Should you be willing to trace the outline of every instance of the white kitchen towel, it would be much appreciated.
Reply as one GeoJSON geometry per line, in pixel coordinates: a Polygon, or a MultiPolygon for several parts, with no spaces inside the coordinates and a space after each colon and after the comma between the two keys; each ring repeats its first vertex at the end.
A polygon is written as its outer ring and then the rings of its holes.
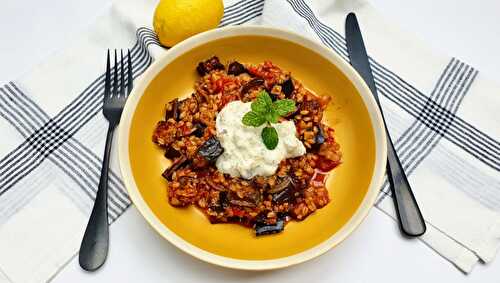
{"type": "MultiPolygon", "coordinates": [[[[344,23],[346,15],[352,11],[357,14],[370,58],[372,68],[392,138],[427,223],[428,230],[421,240],[464,272],[470,272],[474,264],[480,260],[486,262],[492,261],[500,244],[500,145],[500,131],[497,109],[500,105],[500,89],[484,78],[472,67],[455,58],[434,53],[409,33],[400,31],[397,26],[385,20],[365,0],[325,1],[288,0],[284,1],[267,1],[264,10],[262,23],[292,30],[324,43],[348,61],[344,35],[344,23]]],[[[395,219],[395,212],[390,190],[386,182],[381,191],[376,207],[395,219]]]]}
{"type": "MultiPolygon", "coordinates": [[[[400,31],[382,18],[365,1],[243,0],[229,1],[225,2],[225,14],[221,25],[260,24],[288,29],[323,43],[347,60],[343,31],[345,15],[353,10],[358,16],[391,134],[427,222],[428,230],[421,240],[464,272],[469,272],[478,260],[488,262],[494,258],[500,239],[500,130],[495,110],[500,107],[500,88],[482,77],[475,69],[457,59],[433,53],[409,34],[400,31]]],[[[0,282],[46,282],[56,274],[77,252],[96,192],[107,125],[101,113],[105,51],[109,48],[131,48],[134,77],[138,77],[156,57],[168,51],[160,47],[151,26],[152,15],[157,0],[140,1],[123,0],[116,3],[85,32],[74,36],[63,50],[18,79],[0,87],[0,131],[2,138],[0,145],[0,282]]],[[[115,150],[112,155],[109,198],[110,222],[115,221],[131,204],[119,175],[115,150]]],[[[389,188],[385,184],[375,206],[394,219],[394,212],[389,188]]]]}

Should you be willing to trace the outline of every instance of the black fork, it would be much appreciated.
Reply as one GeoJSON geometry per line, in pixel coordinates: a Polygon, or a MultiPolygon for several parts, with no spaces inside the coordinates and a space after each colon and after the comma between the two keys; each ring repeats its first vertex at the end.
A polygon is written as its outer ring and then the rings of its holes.
{"type": "Polygon", "coordinates": [[[121,56],[120,67],[117,61],[117,52],[115,49],[114,65],[113,69],[114,77],[111,82],[110,54],[108,49],[107,58],[103,107],[103,113],[109,124],[100,179],[94,205],[80,248],[79,259],[79,263],[82,268],[88,271],[92,271],[96,270],[103,265],[107,257],[108,252],[109,240],[107,200],[109,159],[114,130],[119,123],[122,112],[127,98],[133,86],[132,67],[130,49],[127,55],[127,70],[125,74],[125,65],[122,49],[120,52],[121,56]]]}

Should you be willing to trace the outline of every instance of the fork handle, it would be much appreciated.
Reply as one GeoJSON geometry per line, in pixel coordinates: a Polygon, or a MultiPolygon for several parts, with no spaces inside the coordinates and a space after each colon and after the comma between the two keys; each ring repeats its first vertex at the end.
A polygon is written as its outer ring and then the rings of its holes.
{"type": "Polygon", "coordinates": [[[87,225],[83,239],[80,248],[79,259],[79,263],[82,268],[88,271],[92,271],[96,270],[103,265],[107,257],[109,242],[109,234],[107,205],[109,160],[113,136],[116,125],[109,124],[106,140],[103,163],[101,170],[101,174],[95,201],[89,221],[87,225]]]}
{"type": "Polygon", "coordinates": [[[387,175],[393,195],[394,202],[399,219],[400,227],[403,234],[409,237],[415,237],[424,234],[426,230],[425,222],[416,201],[403,168],[394,148],[391,138],[387,131],[388,149],[387,155],[388,159],[387,168],[388,173],[387,175]]]}

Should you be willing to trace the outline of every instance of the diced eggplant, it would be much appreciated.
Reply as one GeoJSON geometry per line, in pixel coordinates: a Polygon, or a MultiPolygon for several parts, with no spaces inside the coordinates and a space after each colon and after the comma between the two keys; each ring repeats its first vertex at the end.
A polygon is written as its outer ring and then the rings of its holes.
{"type": "Polygon", "coordinates": [[[169,110],[166,111],[165,116],[165,120],[172,118],[177,121],[179,118],[179,113],[180,115],[179,108],[179,102],[177,98],[175,98],[175,99],[169,102],[169,110]]]}
{"type": "Polygon", "coordinates": [[[288,186],[287,188],[279,192],[272,195],[272,198],[273,202],[278,203],[283,203],[291,200],[294,196],[294,190],[292,186],[288,186]]]}
{"type": "Polygon", "coordinates": [[[175,171],[183,166],[187,165],[188,164],[188,160],[187,157],[183,156],[179,157],[180,158],[175,159],[171,166],[165,170],[162,174],[162,176],[166,179],[170,181],[172,180],[172,176],[175,171]]]}
{"type": "Polygon", "coordinates": [[[261,78],[252,78],[248,83],[243,86],[241,92],[243,93],[241,94],[246,94],[247,92],[253,88],[260,86],[264,84],[264,80],[261,78]]]}
{"type": "Polygon", "coordinates": [[[231,204],[243,207],[256,207],[256,205],[255,204],[251,202],[246,200],[230,199],[229,201],[231,204]]]}
{"type": "Polygon", "coordinates": [[[228,193],[226,191],[223,191],[219,192],[219,205],[224,209],[228,207],[229,205],[228,193]]]}
{"type": "Polygon", "coordinates": [[[267,191],[268,193],[272,194],[280,192],[284,190],[290,186],[293,186],[293,182],[291,177],[287,175],[285,177],[281,178],[281,180],[267,191]]]}
{"type": "Polygon", "coordinates": [[[225,222],[215,216],[209,215],[208,214],[208,218],[211,224],[214,224],[223,223],[225,222]]]}
{"type": "Polygon", "coordinates": [[[318,146],[324,143],[325,141],[325,137],[323,129],[321,125],[318,125],[318,132],[315,137],[315,145],[319,145],[318,146]]]}
{"type": "Polygon", "coordinates": [[[191,129],[190,130],[183,133],[184,136],[195,135],[195,136],[200,138],[203,136],[206,126],[200,123],[195,123],[191,129]]]}
{"type": "Polygon", "coordinates": [[[199,148],[198,153],[199,154],[203,157],[209,162],[215,162],[218,157],[224,152],[224,150],[220,143],[218,139],[214,137],[212,137],[209,139],[199,148]]]}
{"type": "Polygon", "coordinates": [[[229,203],[239,206],[244,207],[256,207],[260,201],[260,194],[255,194],[241,198],[239,197],[235,194],[229,194],[227,195],[229,203]]]}
{"type": "Polygon", "coordinates": [[[172,160],[182,155],[181,154],[178,150],[177,150],[171,146],[169,146],[166,150],[164,156],[167,158],[172,160]]]}
{"type": "Polygon", "coordinates": [[[260,190],[254,190],[256,191],[249,196],[252,202],[253,202],[257,205],[259,205],[261,202],[263,198],[262,194],[260,190]]]}
{"type": "Polygon", "coordinates": [[[200,62],[197,67],[196,69],[198,73],[200,76],[204,76],[205,74],[209,72],[203,62],[200,62]]]}
{"type": "Polygon", "coordinates": [[[282,219],[286,220],[289,216],[288,212],[278,212],[277,215],[278,219],[282,219]]]}
{"type": "Polygon", "coordinates": [[[199,75],[202,76],[214,70],[224,70],[224,65],[220,62],[218,57],[214,56],[204,61],[199,63],[196,69],[199,75]]]}
{"type": "Polygon", "coordinates": [[[262,224],[256,223],[255,229],[256,233],[256,236],[259,236],[273,234],[283,231],[285,222],[284,219],[278,219],[275,224],[269,225],[271,224],[262,224]]]}
{"type": "Polygon", "coordinates": [[[267,225],[266,221],[267,217],[267,215],[269,211],[263,210],[265,211],[261,211],[254,219],[254,223],[257,227],[259,225],[262,226],[267,225]]]}
{"type": "Polygon", "coordinates": [[[272,198],[273,202],[277,203],[281,203],[289,201],[291,201],[294,196],[294,193],[298,184],[296,184],[291,176],[287,175],[287,176],[283,177],[279,183],[269,190],[268,191],[272,196],[272,198]]]}
{"type": "Polygon", "coordinates": [[[228,71],[227,73],[231,75],[236,75],[234,76],[247,72],[246,68],[240,63],[236,61],[235,61],[231,63],[230,63],[228,67],[228,71]]]}
{"type": "Polygon", "coordinates": [[[231,216],[227,218],[228,220],[228,222],[234,223],[238,223],[245,224],[246,220],[244,218],[237,216],[231,216]]]}
{"type": "Polygon", "coordinates": [[[297,192],[301,192],[305,189],[307,188],[307,181],[298,177],[294,174],[292,174],[292,178],[294,186],[294,190],[293,195],[295,196],[297,192]]]}
{"type": "Polygon", "coordinates": [[[229,206],[229,203],[227,195],[228,194],[226,191],[223,191],[219,192],[218,200],[215,201],[215,199],[209,206],[209,208],[215,211],[220,213],[225,211],[224,210],[229,206]]]}
{"type": "Polygon", "coordinates": [[[284,96],[289,97],[292,93],[294,90],[294,86],[293,82],[291,78],[289,78],[289,79],[284,82],[283,81],[282,88],[282,92],[286,95],[284,96]]]}
{"type": "Polygon", "coordinates": [[[201,138],[204,134],[206,127],[204,124],[199,123],[195,123],[194,126],[195,129],[192,134],[197,137],[201,138]]]}

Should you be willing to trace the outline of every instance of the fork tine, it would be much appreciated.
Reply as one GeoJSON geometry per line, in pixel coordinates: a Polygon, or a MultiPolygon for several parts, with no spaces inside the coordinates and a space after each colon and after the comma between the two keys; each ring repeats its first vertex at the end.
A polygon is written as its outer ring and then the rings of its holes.
{"type": "Polygon", "coordinates": [[[120,72],[121,70],[120,79],[120,95],[121,97],[125,97],[125,86],[124,81],[125,73],[124,68],[125,70],[124,62],[123,51],[122,49],[120,50],[121,56],[121,63],[120,72]]]}
{"type": "Polygon", "coordinates": [[[118,68],[117,57],[117,53],[116,49],[114,50],[115,56],[114,74],[113,89],[113,96],[118,96],[118,68]]]}
{"type": "Polygon", "coordinates": [[[110,77],[111,79],[110,61],[110,53],[108,48],[107,55],[106,71],[105,76],[105,85],[103,101],[107,101],[106,100],[109,96],[111,91],[110,86],[111,88],[110,82],[111,84],[110,77]]]}
{"type": "Polygon", "coordinates": [[[133,87],[133,79],[132,68],[132,64],[130,52],[130,49],[128,49],[128,77],[127,96],[130,93],[133,87]]]}

